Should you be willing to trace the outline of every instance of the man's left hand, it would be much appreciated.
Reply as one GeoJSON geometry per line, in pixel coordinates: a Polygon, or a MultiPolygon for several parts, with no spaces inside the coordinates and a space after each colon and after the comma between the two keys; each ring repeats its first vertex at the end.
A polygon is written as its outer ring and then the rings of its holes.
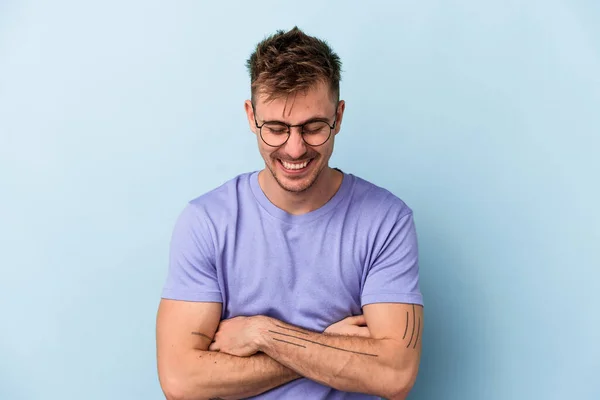
{"type": "Polygon", "coordinates": [[[221,321],[212,343],[209,347],[209,351],[217,351],[240,357],[246,357],[255,354],[258,350],[258,346],[261,330],[261,326],[264,326],[264,316],[256,316],[248,317],[241,316],[221,321]]]}

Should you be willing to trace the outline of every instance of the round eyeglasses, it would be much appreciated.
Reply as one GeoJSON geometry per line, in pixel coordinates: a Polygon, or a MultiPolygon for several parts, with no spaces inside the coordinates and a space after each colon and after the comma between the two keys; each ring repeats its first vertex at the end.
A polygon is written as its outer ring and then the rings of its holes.
{"type": "Polygon", "coordinates": [[[272,147],[278,147],[282,146],[288,141],[292,127],[299,127],[301,130],[301,137],[306,144],[314,147],[322,145],[328,141],[332,132],[335,128],[336,122],[336,116],[332,126],[327,121],[319,118],[310,120],[303,124],[295,125],[291,125],[276,121],[269,121],[265,122],[261,125],[258,124],[254,110],[254,105],[252,105],[256,127],[259,128],[260,136],[264,143],[272,147]]]}

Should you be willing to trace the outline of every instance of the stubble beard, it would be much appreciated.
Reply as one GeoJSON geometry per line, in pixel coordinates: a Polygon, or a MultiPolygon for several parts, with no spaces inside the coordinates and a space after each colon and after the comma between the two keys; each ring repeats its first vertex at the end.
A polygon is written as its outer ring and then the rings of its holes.
{"type": "MultiPolygon", "coordinates": [[[[267,167],[275,180],[280,187],[284,190],[291,193],[301,193],[305,192],[314,186],[323,170],[325,166],[323,165],[311,172],[310,176],[293,181],[300,182],[305,182],[301,186],[293,185],[288,185],[277,175],[275,163],[279,163],[279,160],[276,158],[271,158],[271,163],[267,163],[267,167]]],[[[317,157],[310,162],[318,162],[319,157],[317,157]]]]}

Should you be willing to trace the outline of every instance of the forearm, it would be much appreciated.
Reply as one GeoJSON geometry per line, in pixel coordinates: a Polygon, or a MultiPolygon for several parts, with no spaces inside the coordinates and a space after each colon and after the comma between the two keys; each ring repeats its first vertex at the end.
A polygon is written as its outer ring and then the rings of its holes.
{"type": "Polygon", "coordinates": [[[360,337],[329,335],[315,333],[271,319],[261,336],[259,348],[270,357],[307,378],[342,391],[366,393],[388,398],[398,397],[402,381],[408,380],[410,371],[406,371],[406,377],[402,376],[404,372],[402,362],[396,357],[400,343],[390,339],[376,339],[360,337]]]}
{"type": "Polygon", "coordinates": [[[178,357],[176,363],[170,364],[177,369],[169,374],[177,383],[173,384],[172,399],[184,399],[195,400],[206,399],[238,399],[254,396],[298,378],[298,374],[282,365],[263,353],[258,353],[249,357],[238,357],[211,351],[193,350],[182,357],[178,357]]]}

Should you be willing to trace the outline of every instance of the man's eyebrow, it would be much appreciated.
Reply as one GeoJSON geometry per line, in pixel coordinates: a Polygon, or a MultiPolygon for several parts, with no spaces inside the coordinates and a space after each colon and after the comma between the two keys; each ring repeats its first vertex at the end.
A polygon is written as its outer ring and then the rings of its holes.
{"type": "Polygon", "coordinates": [[[303,125],[312,122],[323,121],[329,123],[329,118],[322,116],[314,116],[297,124],[289,124],[286,122],[279,120],[266,120],[262,122],[264,123],[276,123],[288,125],[303,125]]]}

